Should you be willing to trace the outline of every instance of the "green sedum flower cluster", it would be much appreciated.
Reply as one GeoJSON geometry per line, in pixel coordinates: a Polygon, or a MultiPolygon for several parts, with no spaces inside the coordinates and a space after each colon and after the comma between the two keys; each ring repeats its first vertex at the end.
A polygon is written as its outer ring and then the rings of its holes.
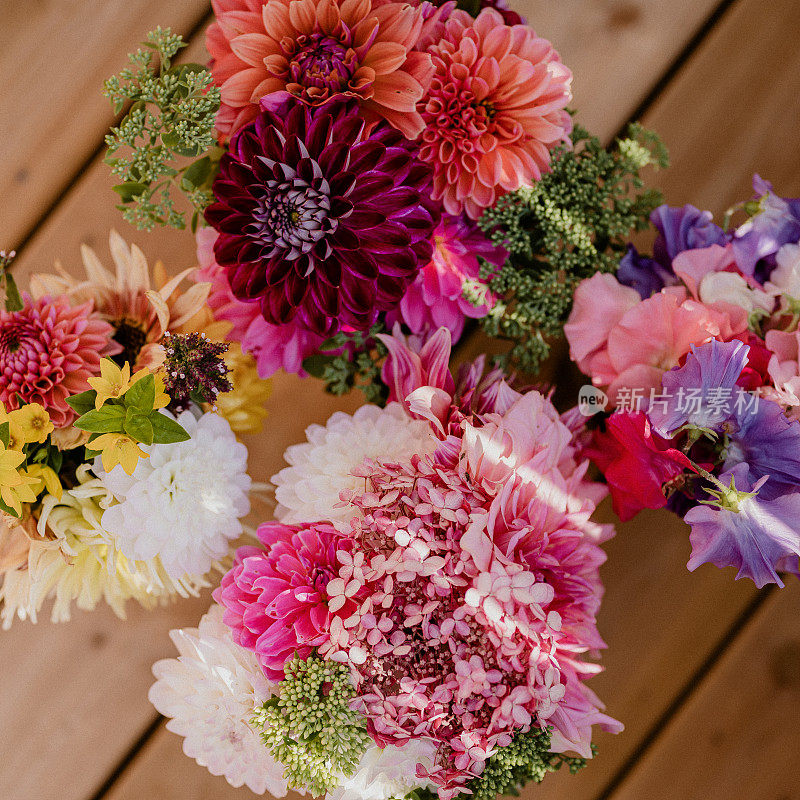
{"type": "Polygon", "coordinates": [[[196,229],[200,213],[212,201],[211,186],[222,152],[215,147],[214,121],[220,106],[220,90],[213,84],[209,69],[199,64],[172,65],[172,60],[185,45],[181,37],[159,27],[147,35],[144,48],[129,56],[131,65],[105,82],[104,91],[118,115],[131,102],[130,110],[117,127],[113,127],[105,139],[108,150],[106,161],[121,182],[114,187],[122,201],[119,207],[127,221],[141,229],[150,230],[156,225],[185,228],[185,214],[176,208],[171,190],[177,186],[189,199],[194,208],[191,228],[196,229]],[[180,164],[188,158],[196,158],[209,151],[193,163],[180,164]]]}
{"type": "Polygon", "coordinates": [[[342,775],[349,776],[353,774],[362,755],[371,741],[366,731],[364,718],[348,707],[355,694],[350,681],[349,670],[345,665],[324,661],[316,655],[304,660],[296,657],[285,666],[285,677],[280,686],[280,695],[269,700],[255,712],[252,722],[261,730],[263,741],[277,760],[285,765],[285,777],[293,788],[305,789],[316,797],[339,784],[342,775]]]}
{"type": "Polygon", "coordinates": [[[632,124],[627,135],[608,149],[581,127],[574,128],[571,148],[560,147],[553,152],[552,169],[537,182],[502,197],[495,206],[485,211],[479,223],[495,243],[504,245],[511,255],[501,269],[485,263],[480,279],[465,287],[465,296],[478,305],[487,287],[499,300],[481,323],[488,335],[510,341],[510,350],[498,361],[532,374],[549,352],[548,338],[560,335],[570,310],[574,291],[579,282],[597,272],[615,272],[632,230],[645,230],[650,212],[662,201],[658,191],[644,190],[640,173],[646,166],[667,167],[667,152],[656,135],[632,124]]]}

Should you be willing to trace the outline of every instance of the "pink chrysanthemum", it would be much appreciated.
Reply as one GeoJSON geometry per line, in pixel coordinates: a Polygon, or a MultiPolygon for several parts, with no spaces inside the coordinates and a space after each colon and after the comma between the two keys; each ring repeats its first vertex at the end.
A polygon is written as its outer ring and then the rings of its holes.
{"type": "Polygon", "coordinates": [[[480,364],[466,371],[457,385],[447,371],[450,336],[442,329],[417,353],[388,336],[390,387],[412,415],[428,420],[441,442],[434,454],[396,463],[366,461],[357,471],[366,487],[341,496],[359,510],[352,523],[353,550],[338,555],[339,575],[328,582],[329,638],[319,649],[327,657],[350,664],[359,708],[367,716],[368,730],[379,746],[399,745],[411,738],[424,738],[437,744],[437,762],[431,770],[418,765],[418,775],[435,783],[442,800],[456,796],[472,776],[480,773],[491,750],[509,743],[514,734],[538,726],[553,726],[553,748],[589,755],[592,724],[619,731],[620,726],[601,712],[599,701],[582,683],[600,668],[582,660],[581,654],[604,646],[594,622],[603,589],[597,571],[605,556],[595,542],[606,534],[589,521],[598,494],[584,476],[587,463],[577,463],[571,433],[548,400],[536,391],[521,395],[495,375],[481,381],[480,364]]]}
{"type": "Polygon", "coordinates": [[[285,372],[306,376],[302,366],[303,360],[316,351],[325,338],[306,330],[294,322],[283,325],[273,325],[264,320],[257,304],[241,302],[233,295],[223,269],[214,259],[213,246],[218,233],[210,228],[201,228],[197,234],[197,251],[199,267],[196,280],[212,284],[207,301],[216,318],[230,323],[232,327],[228,334],[229,339],[240,342],[243,351],[252,355],[255,359],[259,377],[268,378],[282,368],[285,372]]]}
{"type": "Polygon", "coordinates": [[[462,215],[457,217],[445,215],[433,234],[433,256],[401,299],[399,313],[393,312],[386,317],[390,325],[399,318],[406,323],[413,333],[422,334],[434,331],[440,327],[446,327],[451,333],[454,342],[461,336],[466,318],[482,318],[488,313],[492,300],[487,291],[487,303],[476,306],[464,296],[464,281],[479,279],[480,258],[500,267],[508,256],[505,248],[494,246],[474,223],[462,215]]]}
{"type": "MultiPolygon", "coordinates": [[[[273,680],[283,679],[283,665],[296,654],[304,658],[327,639],[330,616],[326,588],[328,581],[337,575],[337,550],[348,550],[351,543],[328,523],[319,523],[305,527],[284,525],[276,522],[260,525],[258,535],[265,548],[246,546],[237,551],[234,566],[223,578],[220,586],[213,594],[215,600],[225,608],[224,621],[232,629],[234,641],[257,655],[266,676],[273,680]]],[[[352,609],[353,603],[348,600],[347,606],[352,609]]]]}
{"type": "Polygon", "coordinates": [[[434,199],[441,199],[448,214],[465,212],[474,220],[501,195],[537,178],[548,168],[551,148],[567,140],[572,125],[565,108],[571,99],[571,74],[551,44],[525,25],[507,26],[497,10],[486,8],[474,19],[463,10],[455,10],[445,24],[445,39],[430,48],[436,73],[423,100],[417,105],[425,124],[419,157],[435,166],[434,199]]]}
{"type": "Polygon", "coordinates": [[[222,107],[217,119],[218,130],[226,137],[256,117],[262,97],[290,94],[311,105],[322,105],[335,96],[355,97],[366,114],[374,118],[384,118],[410,138],[416,137],[424,127],[416,106],[432,76],[430,55],[414,50],[426,22],[425,9],[398,2],[380,4],[365,0],[273,0],[213,0],[216,22],[208,29],[207,46],[212,58],[212,74],[222,93],[222,107]]]}
{"type": "Polygon", "coordinates": [[[87,378],[99,374],[101,357],[121,350],[112,341],[113,328],[94,314],[92,301],[73,307],[65,296],[40,298],[34,302],[26,293],[24,309],[14,312],[0,311],[0,401],[8,411],[19,407],[19,395],[27,403],[38,403],[46,408],[54,425],[60,429],[71,423],[76,416],[66,401],[67,397],[89,389],[87,378]]]}

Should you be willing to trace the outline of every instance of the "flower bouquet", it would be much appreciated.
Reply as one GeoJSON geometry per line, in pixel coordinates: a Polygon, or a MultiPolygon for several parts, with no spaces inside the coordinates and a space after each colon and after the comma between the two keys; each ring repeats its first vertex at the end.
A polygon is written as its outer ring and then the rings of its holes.
{"type": "Polygon", "coordinates": [[[172,632],[180,657],[157,662],[150,700],[169,719],[168,728],[185,737],[184,752],[233,784],[282,797],[289,788],[338,799],[451,798],[464,793],[490,800],[565,765],[574,772],[591,754],[592,726],[620,730],[584,683],[601,668],[582,656],[604,646],[594,623],[602,592],[597,568],[606,558],[598,545],[614,531],[589,519],[605,488],[588,480],[572,432],[542,393],[514,391],[497,369],[484,376],[483,359],[464,367],[456,381],[448,369],[452,335],[442,327],[420,349],[399,337],[381,338],[389,354],[383,373],[391,398],[386,408],[365,405],[352,416],[338,413],[285,453],[289,465],[276,476],[277,518],[258,527],[259,546],[240,547],[198,629],[172,632]]]}
{"type": "Polygon", "coordinates": [[[605,392],[599,402],[585,405],[587,415],[607,403],[610,412],[590,416],[584,451],[605,474],[617,514],[626,520],[643,508],[669,507],[691,525],[690,571],[705,563],[736,567],[737,578],[750,577],[759,588],[770,582],[783,586],[779,572],[799,573],[800,540],[800,371],[798,321],[800,317],[800,200],[777,197],[771,185],[755,176],[755,197],[729,212],[721,228],[710,215],[691,206],[657,208],[651,219],[658,233],[651,258],[630,247],[616,275],[598,274],[582,282],[576,291],[575,304],[565,329],[574,361],[605,392]],[[732,226],[732,214],[746,214],[743,224],[732,226]]]}
{"type": "Polygon", "coordinates": [[[122,617],[126,600],[133,598],[148,608],[173,597],[197,594],[213,569],[222,570],[231,544],[243,531],[241,519],[249,512],[251,482],[246,472],[247,452],[234,433],[250,430],[264,409],[251,410],[254,370],[247,357],[217,341],[229,326],[216,322],[206,302],[210,284],[193,281],[194,269],[169,280],[160,264],[151,272],[141,251],[112,232],[109,242],[117,272],[107,271],[91,248],[82,249],[87,278],[78,281],[58,266],[56,273],[33,275],[29,293],[20,294],[8,269],[12,258],[3,256],[2,271],[6,300],[0,315],[0,571],[3,626],[10,626],[15,616],[35,620],[44,603],[53,598],[52,620],[69,620],[72,604],[91,610],[102,598],[122,617]],[[239,376],[242,389],[232,387],[231,376],[239,376]]]}

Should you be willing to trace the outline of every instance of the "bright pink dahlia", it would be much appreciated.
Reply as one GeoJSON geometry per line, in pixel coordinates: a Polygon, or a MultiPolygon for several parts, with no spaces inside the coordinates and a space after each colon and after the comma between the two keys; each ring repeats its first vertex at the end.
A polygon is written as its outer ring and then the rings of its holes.
{"type": "Polygon", "coordinates": [[[453,11],[445,26],[445,39],[430,48],[436,74],[418,108],[425,123],[419,157],[435,166],[434,199],[441,199],[448,214],[465,212],[474,220],[501,195],[539,178],[549,165],[551,148],[567,140],[572,125],[565,108],[571,98],[571,72],[562,62],[551,44],[524,25],[507,26],[495,9],[483,9],[475,20],[462,10],[453,11]]]}
{"type": "Polygon", "coordinates": [[[399,317],[416,334],[430,333],[441,327],[446,327],[451,333],[454,342],[461,336],[466,318],[482,318],[488,313],[492,299],[487,293],[488,303],[475,306],[464,295],[464,281],[479,279],[480,258],[500,267],[509,255],[505,249],[492,244],[474,222],[462,215],[457,217],[444,215],[433,236],[433,255],[401,300],[398,311],[389,315],[387,319],[390,325],[399,317]]]}
{"type": "Polygon", "coordinates": [[[596,494],[584,477],[587,463],[576,463],[571,433],[548,400],[537,392],[517,393],[496,376],[481,380],[477,364],[456,383],[447,371],[449,333],[441,329],[418,354],[396,340],[390,347],[389,368],[394,392],[413,416],[428,420],[441,442],[434,454],[397,464],[366,461],[356,472],[366,488],[341,494],[361,512],[352,521],[353,550],[339,555],[339,573],[327,586],[330,612],[329,639],[319,650],[329,658],[349,664],[357,692],[356,705],[367,718],[368,730],[379,745],[400,745],[410,737],[424,737],[437,743],[437,761],[430,771],[418,764],[418,772],[435,784],[442,800],[456,796],[473,775],[480,774],[492,749],[509,743],[514,734],[538,726],[553,726],[553,748],[588,755],[592,724],[619,731],[620,725],[602,713],[598,699],[583,684],[601,668],[582,659],[582,654],[604,646],[594,621],[603,591],[597,569],[606,557],[597,545],[597,528],[590,520],[596,494]],[[355,593],[360,599],[355,609],[349,599],[355,593]]]}
{"type": "Polygon", "coordinates": [[[275,522],[261,525],[257,533],[265,549],[246,545],[237,551],[234,566],[223,578],[212,597],[225,608],[224,621],[231,628],[234,640],[257,655],[266,676],[273,680],[283,679],[283,665],[297,653],[303,659],[327,639],[330,618],[326,588],[329,581],[337,575],[338,567],[336,552],[349,550],[352,543],[327,523],[317,523],[306,527],[285,525],[275,522]]]}
{"type": "Polygon", "coordinates": [[[266,110],[234,137],[213,187],[215,202],[206,209],[206,219],[220,234],[214,245],[215,259],[223,266],[235,297],[258,305],[265,320],[275,326],[295,322],[311,333],[326,337],[344,328],[366,330],[381,312],[394,308],[432,253],[430,237],[439,219],[439,209],[430,199],[431,169],[417,159],[412,144],[383,121],[368,131],[354,101],[335,100],[313,109],[295,101],[287,102],[279,113],[266,110]]]}
{"type": "Polygon", "coordinates": [[[112,341],[113,327],[94,315],[92,301],[73,307],[66,297],[44,297],[34,302],[26,293],[23,310],[14,312],[0,311],[0,400],[8,411],[20,406],[18,395],[27,403],[38,403],[45,406],[56,428],[63,428],[73,421],[75,414],[66,401],[67,397],[89,389],[87,378],[99,374],[101,357],[120,350],[112,341]]]}
{"type": "Polygon", "coordinates": [[[291,95],[310,105],[322,105],[331,98],[344,96],[354,98],[369,118],[383,118],[412,139],[420,133],[424,124],[416,108],[432,75],[431,56],[414,49],[423,32],[426,10],[402,2],[374,3],[370,0],[272,0],[263,3],[252,0],[214,0],[217,21],[208,30],[207,45],[212,58],[212,74],[222,93],[222,107],[216,126],[226,136],[256,117],[261,98],[291,95]]]}
{"type": "Polygon", "coordinates": [[[207,301],[216,319],[230,322],[232,326],[228,338],[241,344],[243,351],[249,353],[255,358],[258,373],[261,378],[268,378],[282,368],[285,372],[306,376],[302,366],[304,359],[315,352],[323,341],[323,337],[309,332],[294,322],[283,325],[273,325],[264,320],[257,304],[242,302],[235,298],[226,279],[224,270],[216,263],[213,253],[213,245],[217,237],[217,232],[210,228],[201,228],[197,234],[197,251],[200,268],[195,276],[198,281],[211,283],[211,290],[207,301]]]}

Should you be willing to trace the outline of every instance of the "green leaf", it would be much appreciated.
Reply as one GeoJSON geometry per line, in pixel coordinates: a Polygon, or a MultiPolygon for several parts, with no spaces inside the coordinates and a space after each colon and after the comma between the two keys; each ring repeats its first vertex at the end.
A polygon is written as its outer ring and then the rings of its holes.
{"type": "Polygon", "coordinates": [[[134,409],[146,415],[153,410],[155,401],[155,380],[154,375],[150,374],[134,383],[127,391],[123,397],[124,404],[129,410],[134,409]]]}
{"type": "Polygon", "coordinates": [[[5,305],[6,311],[20,311],[23,307],[23,303],[16,283],[11,273],[6,272],[5,277],[5,294],[6,292],[5,305]]]}
{"type": "Polygon", "coordinates": [[[97,395],[95,390],[91,389],[81,393],[68,397],[66,401],[71,408],[79,415],[85,414],[90,410],[94,409],[97,395]]]}
{"type": "Polygon", "coordinates": [[[0,440],[6,448],[9,446],[10,438],[10,425],[7,421],[0,424],[0,440]]]}
{"type": "Polygon", "coordinates": [[[143,195],[147,191],[148,187],[146,184],[137,182],[128,181],[114,186],[113,190],[120,195],[124,203],[131,202],[135,197],[143,195]]]}
{"type": "Polygon", "coordinates": [[[153,443],[174,443],[189,440],[191,437],[181,425],[169,417],[156,411],[150,414],[148,419],[152,425],[153,431],[153,443]]]}
{"type": "Polygon", "coordinates": [[[140,412],[133,408],[128,408],[124,424],[124,431],[135,440],[144,444],[149,445],[153,443],[154,435],[153,425],[146,414],[140,412]]]}
{"type": "Polygon", "coordinates": [[[125,410],[123,406],[117,405],[105,405],[99,410],[91,410],[81,416],[73,423],[76,428],[94,433],[122,432],[124,428],[125,416],[125,410]]]}
{"type": "Polygon", "coordinates": [[[326,367],[331,363],[332,357],[320,354],[314,354],[304,359],[302,365],[304,370],[314,377],[322,378],[326,367]]]}
{"type": "Polygon", "coordinates": [[[60,475],[63,464],[63,452],[55,447],[50,447],[49,464],[54,471],[60,475]]]}
{"type": "Polygon", "coordinates": [[[181,181],[181,187],[187,191],[204,186],[211,173],[212,164],[210,157],[206,156],[192,163],[184,172],[181,181]]]}

